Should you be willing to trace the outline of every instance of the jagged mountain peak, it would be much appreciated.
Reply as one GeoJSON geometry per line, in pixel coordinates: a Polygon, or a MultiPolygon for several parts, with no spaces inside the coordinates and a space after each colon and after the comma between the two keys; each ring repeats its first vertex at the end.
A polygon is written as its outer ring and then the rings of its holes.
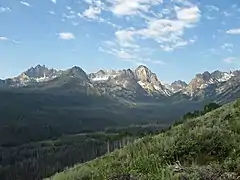
{"type": "Polygon", "coordinates": [[[77,66],[75,66],[67,70],[64,74],[65,75],[76,78],[80,78],[88,80],[88,77],[85,71],[79,67],[77,66]]]}
{"type": "Polygon", "coordinates": [[[195,78],[200,79],[204,81],[209,81],[211,77],[211,73],[207,71],[205,71],[205,72],[201,74],[197,74],[195,78]]]}
{"type": "Polygon", "coordinates": [[[139,65],[136,69],[136,70],[139,69],[144,69],[149,70],[149,68],[147,66],[143,65],[139,65]]]}
{"type": "Polygon", "coordinates": [[[105,75],[107,73],[103,70],[99,70],[96,74],[101,75],[105,75]]]}
{"type": "Polygon", "coordinates": [[[186,88],[188,84],[184,81],[180,80],[176,80],[178,81],[174,81],[171,85],[166,85],[168,84],[165,85],[168,89],[174,93],[176,93],[180,91],[181,91],[186,88]]]}
{"type": "Polygon", "coordinates": [[[203,96],[209,95],[210,91],[212,94],[224,91],[224,88],[225,90],[227,86],[222,88],[218,88],[218,86],[220,86],[224,83],[229,81],[237,75],[232,72],[224,72],[217,70],[209,74],[209,72],[208,71],[203,73],[204,74],[197,74],[196,76],[183,91],[184,93],[194,97],[195,96],[200,96],[205,95],[203,96]]]}
{"type": "Polygon", "coordinates": [[[188,84],[184,81],[182,80],[176,80],[178,81],[174,81],[171,85],[179,84],[186,85],[188,84]]]}
{"type": "Polygon", "coordinates": [[[96,82],[97,81],[106,81],[113,78],[117,76],[118,73],[119,75],[119,72],[112,70],[101,70],[103,69],[100,70],[95,73],[90,73],[88,76],[90,80],[91,78],[91,80],[96,82]]]}
{"type": "Polygon", "coordinates": [[[153,74],[146,66],[142,65],[141,65],[135,69],[136,79],[137,77],[139,81],[144,82],[149,82],[150,84],[151,80],[151,79],[154,75],[156,78],[156,74],[153,74]]]}
{"type": "Polygon", "coordinates": [[[32,67],[26,71],[24,73],[30,78],[37,78],[50,77],[54,76],[57,72],[57,70],[53,69],[49,69],[44,65],[38,65],[34,67],[32,67]]]}
{"type": "Polygon", "coordinates": [[[138,82],[144,89],[150,93],[155,93],[155,92],[165,95],[169,96],[173,93],[163,85],[162,84],[159,80],[156,74],[152,72],[149,68],[143,65],[140,65],[135,71],[135,77],[138,81],[138,82]]]}
{"type": "Polygon", "coordinates": [[[211,75],[216,76],[221,74],[224,73],[218,70],[217,70],[213,72],[212,71],[211,75]]]}
{"type": "Polygon", "coordinates": [[[120,71],[118,76],[124,78],[126,78],[135,79],[135,75],[133,71],[130,69],[126,69],[128,70],[125,69],[121,71],[120,71]]]}
{"type": "Polygon", "coordinates": [[[71,68],[67,70],[74,71],[75,71],[78,72],[76,71],[80,72],[84,72],[83,69],[77,66],[74,66],[71,68]]]}

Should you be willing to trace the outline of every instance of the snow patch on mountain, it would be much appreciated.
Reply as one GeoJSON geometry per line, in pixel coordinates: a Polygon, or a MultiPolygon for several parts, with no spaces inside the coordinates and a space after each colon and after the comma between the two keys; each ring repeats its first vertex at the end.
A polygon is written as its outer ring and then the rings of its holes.
{"type": "Polygon", "coordinates": [[[105,81],[109,80],[110,76],[100,76],[93,78],[92,81],[105,81]]]}

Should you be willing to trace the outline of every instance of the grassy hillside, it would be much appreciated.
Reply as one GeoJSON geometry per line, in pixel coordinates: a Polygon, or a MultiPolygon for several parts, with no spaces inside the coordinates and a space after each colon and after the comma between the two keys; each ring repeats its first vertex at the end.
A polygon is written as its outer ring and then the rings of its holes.
{"type": "Polygon", "coordinates": [[[216,110],[198,118],[185,120],[182,124],[173,126],[167,131],[156,136],[148,136],[138,140],[134,143],[127,146],[121,150],[117,150],[112,153],[85,164],[77,165],[73,168],[69,169],[50,178],[52,180],[107,180],[111,179],[116,180],[134,179],[141,180],[163,180],[186,179],[204,179],[202,180],[237,179],[240,174],[240,100],[224,106],[216,110]]]}

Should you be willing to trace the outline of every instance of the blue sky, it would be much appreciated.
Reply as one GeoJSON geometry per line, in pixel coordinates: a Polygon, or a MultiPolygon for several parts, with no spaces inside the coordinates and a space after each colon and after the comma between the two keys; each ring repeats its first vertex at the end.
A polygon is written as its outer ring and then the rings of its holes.
{"type": "Polygon", "coordinates": [[[16,76],[24,70],[38,64],[44,64],[50,68],[65,69],[76,65],[81,67],[88,72],[96,71],[100,69],[113,69],[134,68],[141,64],[147,65],[150,69],[158,75],[160,80],[168,83],[180,79],[188,81],[197,73],[206,71],[239,69],[240,65],[240,53],[239,49],[240,39],[240,0],[123,0],[1,0],[0,5],[0,78],[16,76]]]}

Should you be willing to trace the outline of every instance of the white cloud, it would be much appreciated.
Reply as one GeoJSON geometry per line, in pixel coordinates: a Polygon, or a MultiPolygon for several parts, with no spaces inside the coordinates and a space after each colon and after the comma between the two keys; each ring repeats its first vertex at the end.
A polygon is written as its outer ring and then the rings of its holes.
{"type": "Polygon", "coordinates": [[[97,7],[93,7],[91,6],[83,12],[83,16],[88,18],[91,19],[97,19],[99,14],[101,14],[101,9],[97,7]]]}
{"type": "Polygon", "coordinates": [[[3,36],[0,36],[0,41],[6,41],[10,42],[14,44],[20,44],[20,41],[19,40],[11,39],[7,37],[3,36]]]}
{"type": "Polygon", "coordinates": [[[30,4],[29,3],[24,1],[20,1],[21,4],[26,6],[29,7],[30,7],[30,4]]]}
{"type": "Polygon", "coordinates": [[[63,18],[70,19],[75,19],[76,17],[76,15],[75,14],[71,14],[67,15],[68,14],[63,13],[62,17],[63,15],[63,18]]]}
{"type": "Polygon", "coordinates": [[[22,43],[18,40],[13,40],[11,41],[15,44],[19,44],[22,43]]]}
{"type": "Polygon", "coordinates": [[[148,57],[152,55],[153,49],[141,47],[139,46],[134,46],[122,47],[119,43],[118,41],[107,41],[103,43],[101,47],[99,47],[99,51],[116,56],[118,58],[131,63],[137,64],[142,64],[146,62],[150,63],[159,64],[159,65],[163,64],[163,62],[151,60],[151,59],[148,57]]]}
{"type": "Polygon", "coordinates": [[[213,20],[217,18],[212,16],[206,15],[205,18],[209,20],[213,20]]]}
{"type": "Polygon", "coordinates": [[[117,41],[118,42],[120,46],[125,47],[133,47],[137,46],[133,44],[134,40],[133,36],[135,32],[130,30],[119,30],[121,31],[116,31],[115,34],[117,41]]]}
{"type": "Polygon", "coordinates": [[[225,11],[225,12],[222,13],[227,17],[234,15],[233,14],[225,11]]]}
{"type": "Polygon", "coordinates": [[[220,11],[220,10],[217,6],[211,5],[207,5],[206,8],[210,11],[220,11]]]}
{"type": "Polygon", "coordinates": [[[59,39],[64,40],[70,40],[75,39],[75,37],[73,33],[65,32],[60,33],[58,34],[59,38],[59,39]]]}
{"type": "MultiPolygon", "coordinates": [[[[159,47],[164,51],[170,52],[178,48],[181,48],[190,44],[195,43],[196,39],[192,39],[186,40],[184,38],[185,30],[194,27],[196,23],[200,20],[201,16],[201,12],[197,6],[192,6],[190,7],[185,7],[181,8],[179,7],[175,7],[176,18],[169,19],[157,18],[151,17],[153,18],[145,19],[146,23],[145,27],[138,29],[132,28],[122,29],[115,32],[115,36],[116,38],[114,42],[116,45],[115,49],[124,50],[130,54],[132,54],[139,50],[143,48],[138,44],[138,40],[148,40],[146,39],[152,40],[159,44],[159,47]]],[[[191,4],[186,4],[189,5],[191,4]]]]}
{"type": "Polygon", "coordinates": [[[230,43],[225,43],[221,45],[221,48],[226,50],[230,50],[235,47],[234,46],[234,45],[230,43]]]}
{"type": "Polygon", "coordinates": [[[56,0],[51,0],[55,5],[57,3],[56,0]]]}
{"type": "Polygon", "coordinates": [[[0,41],[7,41],[9,39],[7,37],[1,36],[0,37],[0,41]]]}
{"type": "Polygon", "coordinates": [[[193,23],[198,21],[200,19],[200,15],[198,11],[192,9],[188,10],[184,10],[178,15],[179,20],[161,19],[156,19],[149,22],[147,27],[143,29],[137,31],[136,34],[141,36],[144,38],[148,38],[153,40],[160,44],[160,48],[161,48],[165,51],[171,51],[177,48],[182,47],[195,42],[195,40],[183,40],[184,31],[188,28],[193,27],[193,23]],[[192,12],[196,12],[196,14],[194,13],[192,12]]]}
{"type": "Polygon", "coordinates": [[[151,6],[156,5],[157,5],[163,2],[162,0],[108,0],[108,2],[112,4],[111,9],[111,10],[113,13],[113,14],[121,16],[128,15],[135,15],[141,12],[147,12],[151,6]]]}
{"type": "Polygon", "coordinates": [[[117,56],[122,59],[134,59],[135,57],[126,51],[124,50],[122,50],[118,51],[117,49],[117,56]]]}
{"type": "Polygon", "coordinates": [[[12,10],[8,7],[4,7],[0,6],[0,13],[9,12],[12,10]]]}
{"type": "Polygon", "coordinates": [[[48,13],[52,15],[56,15],[57,14],[53,11],[48,11],[48,13]]]}
{"type": "Polygon", "coordinates": [[[105,1],[97,0],[83,0],[89,7],[76,15],[87,20],[93,20],[97,22],[106,23],[118,29],[115,32],[115,37],[110,41],[105,42],[98,50],[115,56],[121,59],[130,61],[136,63],[146,62],[158,64],[162,64],[162,61],[155,61],[150,59],[151,54],[146,48],[144,42],[148,42],[150,40],[157,44],[159,48],[155,50],[171,51],[195,43],[196,39],[190,37],[186,38],[185,36],[186,30],[195,27],[201,18],[201,12],[198,6],[194,5],[187,0],[170,0],[167,10],[162,0],[103,0],[105,1]],[[128,22],[124,28],[117,25],[104,18],[104,13],[102,12],[112,13],[113,16],[128,22]],[[135,22],[141,22],[141,26],[135,26],[135,22]],[[134,28],[126,27],[130,23],[134,28]],[[148,57],[150,61],[145,61],[148,57]]]}
{"type": "Polygon", "coordinates": [[[155,19],[151,21],[149,21],[147,28],[138,31],[137,33],[146,38],[148,38],[152,39],[161,44],[160,47],[165,51],[171,51],[179,47],[182,47],[195,42],[195,40],[188,40],[190,41],[183,40],[183,36],[186,29],[189,28],[193,27],[195,23],[199,21],[201,17],[200,10],[195,6],[188,8],[175,8],[177,16],[177,19],[155,19]]]}
{"type": "Polygon", "coordinates": [[[179,20],[184,21],[189,23],[193,23],[198,22],[201,16],[200,12],[201,14],[201,12],[197,6],[195,6],[188,8],[176,9],[177,17],[179,20]]]}
{"type": "Polygon", "coordinates": [[[234,47],[234,45],[230,43],[224,43],[222,46],[223,48],[234,47]]]}
{"type": "Polygon", "coordinates": [[[236,60],[236,58],[234,57],[230,57],[223,59],[224,62],[230,64],[235,62],[236,60]]]}
{"type": "Polygon", "coordinates": [[[240,34],[240,28],[235,28],[237,29],[231,29],[226,32],[228,34],[232,34],[236,35],[240,34]]]}

